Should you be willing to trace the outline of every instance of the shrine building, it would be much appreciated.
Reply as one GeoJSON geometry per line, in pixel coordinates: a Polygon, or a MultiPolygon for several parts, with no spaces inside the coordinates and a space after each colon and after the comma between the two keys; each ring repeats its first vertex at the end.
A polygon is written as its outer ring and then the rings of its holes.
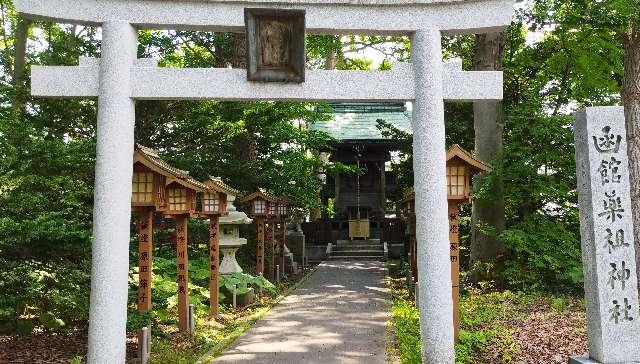
{"type": "Polygon", "coordinates": [[[348,173],[326,176],[326,183],[321,194],[323,206],[332,206],[333,213],[329,216],[325,211],[321,219],[304,225],[305,235],[310,243],[325,243],[346,240],[372,239],[393,242],[402,242],[401,221],[395,217],[391,201],[398,200],[397,196],[390,196],[396,189],[396,174],[390,168],[392,153],[398,150],[398,142],[384,135],[378,127],[378,120],[384,121],[404,132],[411,133],[411,113],[403,103],[330,103],[334,117],[328,121],[312,124],[311,129],[326,132],[336,140],[331,146],[331,150],[325,151],[330,161],[338,162],[363,169],[362,174],[348,173]]]}

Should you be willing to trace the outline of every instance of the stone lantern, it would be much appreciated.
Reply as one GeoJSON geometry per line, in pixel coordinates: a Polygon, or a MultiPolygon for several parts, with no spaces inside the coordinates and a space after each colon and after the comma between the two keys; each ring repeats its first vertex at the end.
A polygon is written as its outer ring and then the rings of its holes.
{"type": "Polygon", "coordinates": [[[223,254],[223,259],[220,265],[219,272],[224,275],[235,273],[239,273],[243,271],[236,259],[235,254],[240,247],[247,244],[247,240],[240,237],[239,230],[241,225],[251,224],[252,220],[243,212],[237,211],[233,203],[235,196],[228,196],[227,215],[220,217],[219,221],[220,229],[220,237],[219,241],[220,249],[223,254]]]}

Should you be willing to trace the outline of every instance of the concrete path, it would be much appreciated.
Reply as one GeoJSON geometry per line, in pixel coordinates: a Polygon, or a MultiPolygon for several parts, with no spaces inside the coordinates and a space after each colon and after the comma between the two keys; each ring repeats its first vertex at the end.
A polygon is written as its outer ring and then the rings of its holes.
{"type": "Polygon", "coordinates": [[[332,261],[321,264],[315,273],[302,285],[245,333],[221,356],[212,363],[365,363],[370,364],[385,363],[386,341],[386,324],[389,310],[387,292],[384,281],[385,271],[383,263],[363,261],[332,261]]]}

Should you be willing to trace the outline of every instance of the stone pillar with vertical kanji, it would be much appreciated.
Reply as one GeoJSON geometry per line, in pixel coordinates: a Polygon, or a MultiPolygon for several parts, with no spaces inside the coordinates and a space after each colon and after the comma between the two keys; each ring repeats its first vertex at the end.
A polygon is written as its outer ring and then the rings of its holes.
{"type": "Polygon", "coordinates": [[[574,114],[574,126],[582,256],[587,314],[587,329],[590,358],[572,358],[574,363],[631,363],[640,362],[640,321],[634,239],[634,227],[632,221],[631,200],[624,113],[622,107],[594,107],[574,114]]]}
{"type": "Polygon", "coordinates": [[[459,309],[460,304],[459,291],[459,204],[455,201],[449,201],[448,211],[449,225],[450,254],[451,266],[452,289],[453,307],[454,335],[454,339],[457,343],[460,326],[459,309]]]}
{"type": "Polygon", "coordinates": [[[256,275],[264,274],[264,257],[265,235],[265,217],[256,217],[257,229],[257,236],[256,259],[256,275]]]}
{"type": "Polygon", "coordinates": [[[153,239],[153,210],[149,209],[145,209],[139,213],[139,219],[137,227],[139,242],[138,246],[139,256],[139,278],[138,301],[138,311],[149,311],[152,307],[151,297],[152,275],[152,261],[153,239]]]}
{"type": "Polygon", "coordinates": [[[184,215],[175,217],[175,232],[176,238],[177,260],[178,303],[179,323],[179,328],[182,333],[188,331],[188,303],[189,299],[188,284],[188,237],[187,230],[188,216],[184,215]]]}
{"type": "Polygon", "coordinates": [[[266,240],[269,262],[265,276],[268,280],[272,281],[274,280],[275,262],[275,251],[274,247],[275,237],[275,220],[269,220],[266,230],[266,240]]]}
{"type": "Polygon", "coordinates": [[[219,217],[214,215],[210,216],[209,237],[210,278],[209,284],[210,296],[210,314],[214,319],[218,314],[218,308],[219,288],[218,284],[219,266],[219,217]]]}

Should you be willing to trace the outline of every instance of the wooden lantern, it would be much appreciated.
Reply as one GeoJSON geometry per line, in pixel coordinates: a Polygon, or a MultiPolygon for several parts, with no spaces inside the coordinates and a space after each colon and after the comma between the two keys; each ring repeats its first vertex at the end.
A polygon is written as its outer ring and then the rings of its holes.
{"type": "Polygon", "coordinates": [[[249,215],[256,220],[257,226],[257,237],[256,260],[256,268],[257,274],[264,274],[265,227],[265,221],[271,210],[271,205],[276,203],[277,199],[262,189],[258,189],[258,190],[242,199],[241,202],[249,204],[249,215]]]}
{"type": "Polygon", "coordinates": [[[249,214],[252,218],[265,217],[269,215],[270,211],[270,206],[278,201],[277,199],[268,193],[263,189],[260,188],[255,192],[243,198],[240,202],[248,203],[249,209],[249,214]]]}
{"type": "Polygon", "coordinates": [[[201,197],[200,208],[200,214],[206,216],[216,215],[221,216],[227,214],[227,203],[229,199],[228,196],[237,196],[238,191],[224,183],[220,177],[212,177],[210,176],[204,183],[207,188],[203,193],[201,197]]]}
{"type": "Polygon", "coordinates": [[[282,219],[286,218],[289,214],[289,203],[288,201],[284,199],[280,199],[277,204],[277,208],[278,214],[282,219]]]}
{"type": "Polygon", "coordinates": [[[491,171],[491,167],[487,164],[473,157],[473,155],[465,150],[456,143],[448,150],[446,158],[447,162],[446,167],[447,184],[448,200],[454,200],[462,202],[470,202],[471,194],[471,178],[474,174],[491,171]]]}
{"type": "Polygon", "coordinates": [[[274,202],[269,204],[269,217],[273,219],[276,219],[280,217],[280,206],[279,204],[274,202]]]}
{"type": "Polygon", "coordinates": [[[166,163],[161,160],[155,150],[137,144],[134,152],[133,165],[132,191],[131,202],[133,211],[142,211],[150,209],[158,211],[163,211],[166,207],[166,203],[165,182],[167,177],[171,177],[171,168],[165,168],[166,163]]]}

